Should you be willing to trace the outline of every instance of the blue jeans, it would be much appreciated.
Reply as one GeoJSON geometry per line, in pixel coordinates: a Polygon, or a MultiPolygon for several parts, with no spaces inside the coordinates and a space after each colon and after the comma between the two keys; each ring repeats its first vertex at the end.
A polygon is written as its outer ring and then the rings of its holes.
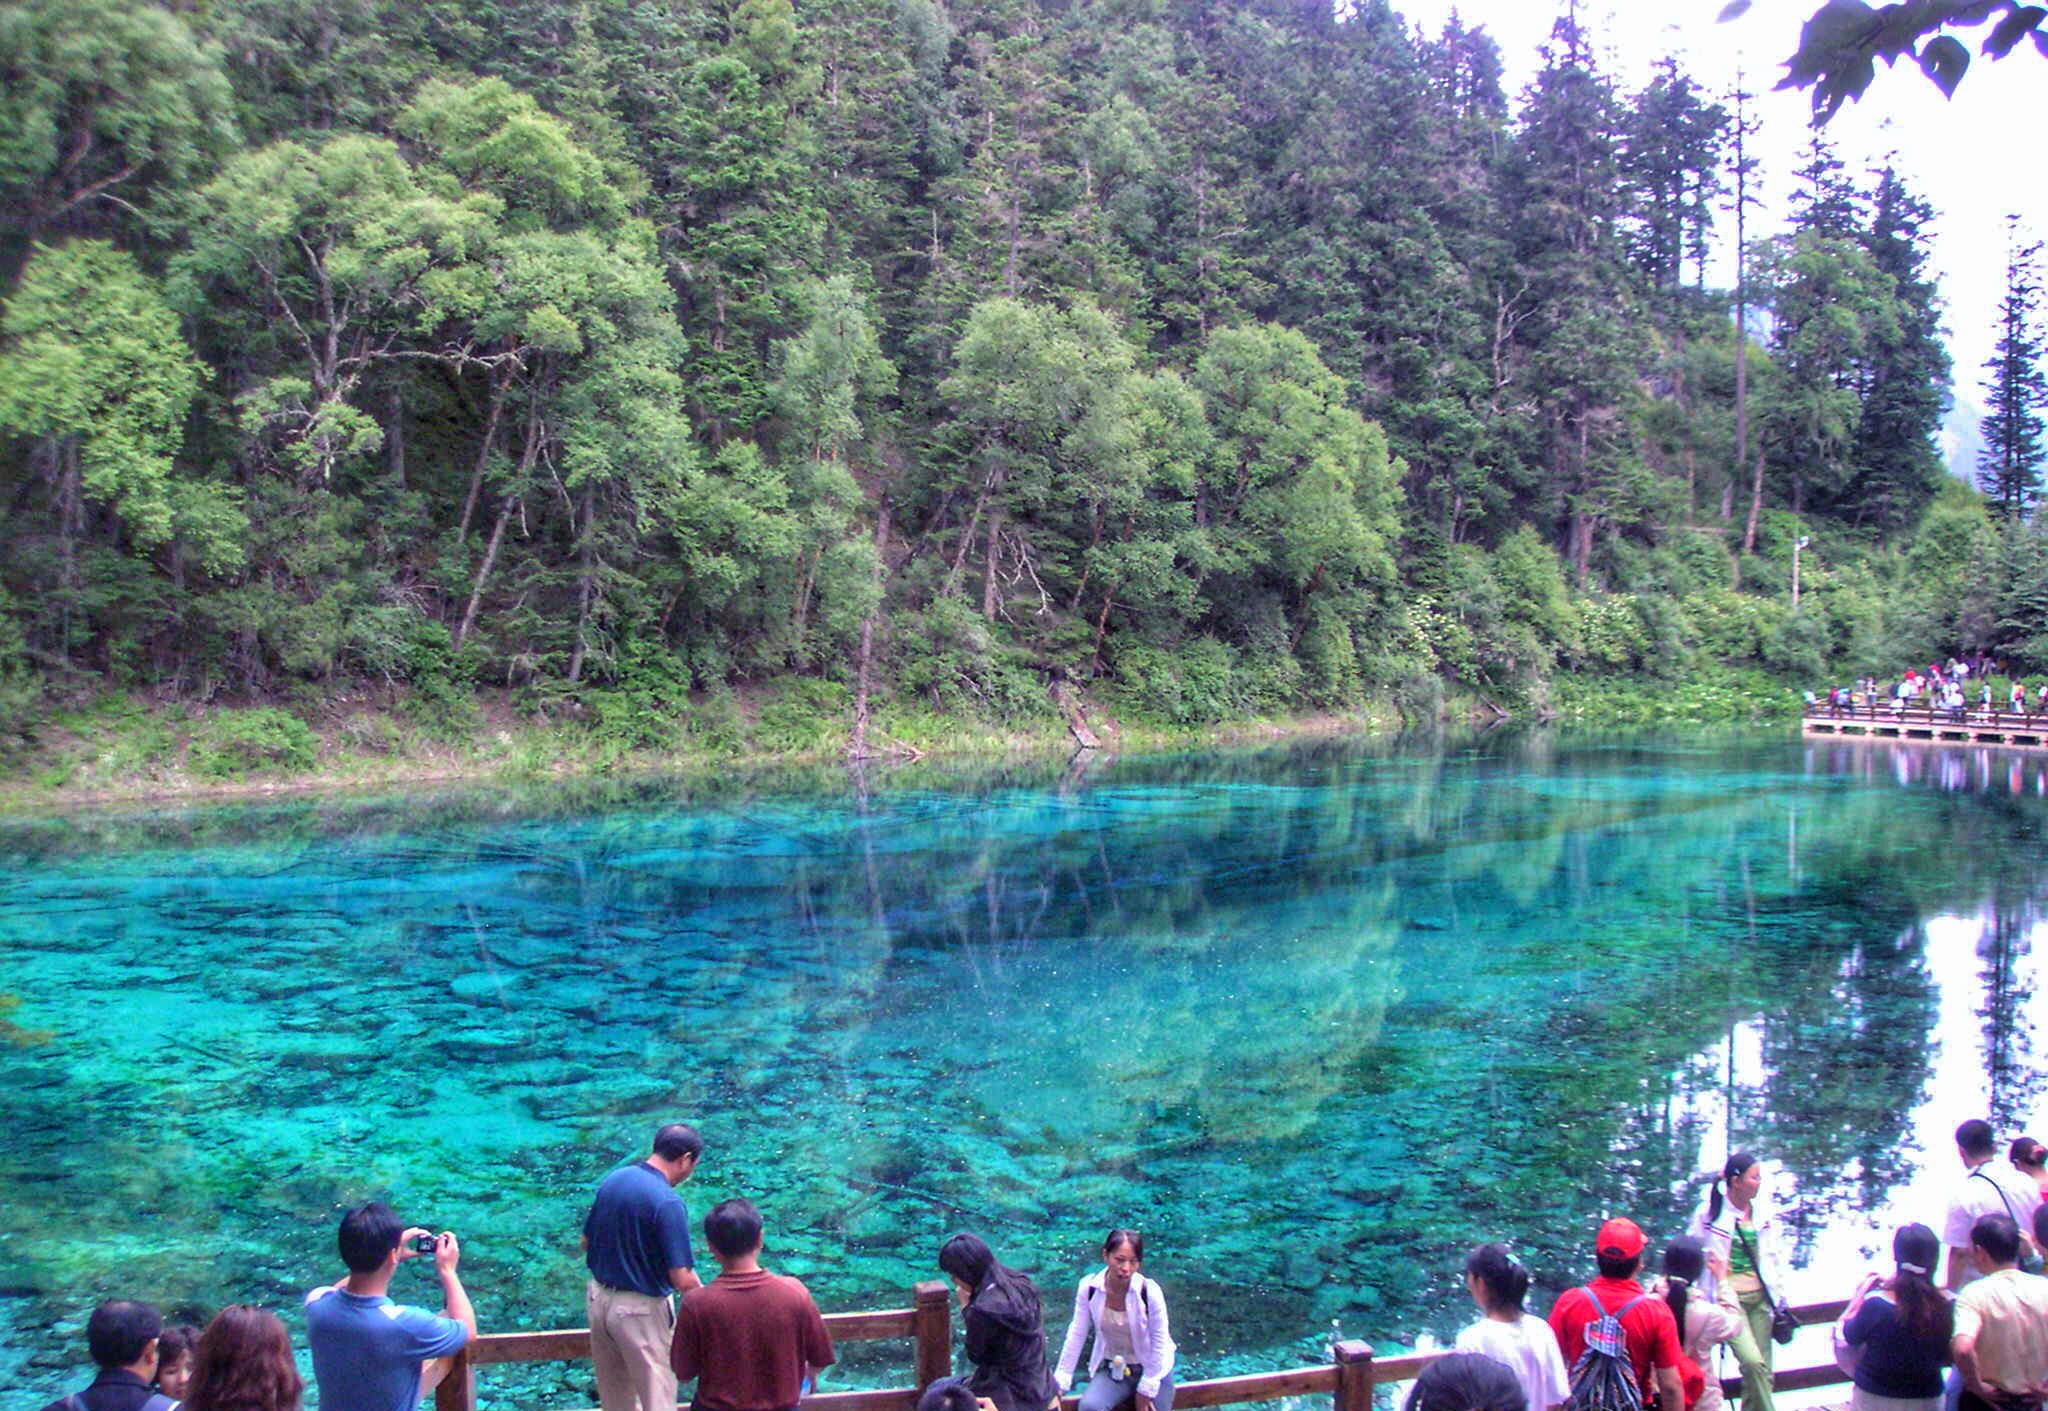
{"type": "MultiPolygon", "coordinates": [[[[1109,1364],[1105,1363],[1091,1378],[1081,1397],[1079,1411],[1117,1411],[1121,1408],[1134,1405],[1137,1388],[1142,1376],[1142,1368],[1129,1367],[1123,1380],[1113,1377],[1109,1364]]],[[[1175,1382],[1169,1374],[1161,1380],[1158,1392],[1153,1399],[1155,1411],[1171,1411],[1175,1382]]]]}

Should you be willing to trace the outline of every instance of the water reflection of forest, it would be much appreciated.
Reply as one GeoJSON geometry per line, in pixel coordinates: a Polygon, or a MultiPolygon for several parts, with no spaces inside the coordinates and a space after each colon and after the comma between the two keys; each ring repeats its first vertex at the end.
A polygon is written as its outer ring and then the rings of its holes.
{"type": "Polygon", "coordinates": [[[1575,743],[1534,735],[1432,754],[1332,743],[1261,753],[817,781],[643,781],[541,797],[481,790],[419,804],[334,802],[18,826],[0,835],[0,896],[11,944],[70,998],[29,992],[7,1019],[40,1041],[0,1050],[0,1172],[16,1173],[0,1232],[31,1253],[29,1281],[65,1289],[96,1262],[95,1230],[129,1228],[139,1195],[166,1231],[153,1261],[196,1302],[219,1301],[230,1260],[194,1263],[174,1243],[189,1223],[287,1290],[302,1274],[271,1242],[369,1183],[519,1235],[476,1256],[498,1315],[550,1318],[576,1273],[558,1213],[644,1114],[682,1105],[724,1133],[724,1174],[776,1211],[778,1248],[842,1308],[924,1276],[937,1238],[959,1223],[984,1224],[1022,1264],[1079,1270],[1107,1219],[1141,1223],[1189,1313],[1193,1348],[1280,1360],[1342,1324],[1386,1340],[1467,1317],[1455,1264],[1477,1238],[1508,1235],[1551,1288],[1582,1275],[1590,1218],[1627,1209],[1659,1236],[1681,1221],[1685,1178],[1730,1132],[1799,1173],[1801,1247],[1831,1223],[1868,1218],[1928,1155],[1914,1132],[1940,996],[1927,962],[1929,917],[1980,916],[1987,1104],[2003,1124],[2038,1105],[2028,947],[2043,906],[2043,762],[1870,745],[1575,743]],[[95,1186],[70,1113],[109,1123],[141,1104],[161,1113],[159,1154],[120,1189],[95,1186]],[[172,1044],[128,1051],[85,1018],[124,986],[152,988],[196,1016],[172,1044]],[[396,1106],[410,1132],[454,1131],[409,1153],[334,1140],[335,1116],[396,1106]],[[334,992],[333,974],[432,975],[431,1003],[382,1009],[334,992]],[[494,1189],[472,1190],[460,1163],[483,1142],[493,1151],[494,1189]],[[390,1054],[436,1072],[430,1092],[394,1082],[390,1054]]]}

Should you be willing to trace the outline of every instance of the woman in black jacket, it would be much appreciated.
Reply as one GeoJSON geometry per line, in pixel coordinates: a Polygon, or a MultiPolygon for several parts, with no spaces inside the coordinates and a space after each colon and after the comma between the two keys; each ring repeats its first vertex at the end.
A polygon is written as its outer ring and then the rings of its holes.
{"type": "Polygon", "coordinates": [[[988,1245],[976,1235],[962,1233],[950,1238],[939,1252],[938,1266],[954,1280],[963,1310],[966,1352],[975,1369],[968,1383],[976,1395],[993,1401],[999,1411],[1042,1411],[1056,1402],[1057,1390],[1047,1362],[1040,1295],[1029,1277],[998,1262],[988,1245]]]}

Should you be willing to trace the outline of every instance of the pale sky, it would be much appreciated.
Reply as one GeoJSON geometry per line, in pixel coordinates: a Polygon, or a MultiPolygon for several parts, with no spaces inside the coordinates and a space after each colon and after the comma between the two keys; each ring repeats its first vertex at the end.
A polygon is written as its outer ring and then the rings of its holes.
{"type": "MultiPolygon", "coordinates": [[[[1879,73],[1863,99],[1846,104],[1825,129],[1850,174],[1859,174],[1891,153],[1910,187],[1935,208],[1933,268],[1943,299],[1959,397],[1981,404],[1982,365],[1992,354],[2006,261],[2006,214],[2017,211],[2032,240],[2048,234],[2048,192],[2035,149],[2041,118],[2048,113],[2048,62],[2024,42],[2005,60],[1977,58],[1951,101],[1909,63],[1879,73]]],[[[1752,231],[1766,234],[1783,220],[1786,196],[1809,132],[1810,102],[1806,91],[1772,92],[1806,19],[1821,0],[1756,0],[1745,17],[1723,24],[1715,22],[1725,0],[1644,0],[1628,6],[1592,0],[1580,12],[1609,72],[1628,91],[1644,86],[1658,58],[1675,53],[1695,80],[1718,95],[1732,91],[1740,72],[1764,126],[1756,141],[1766,210],[1752,218],[1752,231]]],[[[1398,12],[1433,36],[1455,9],[1469,27],[1484,27],[1500,45],[1511,102],[1534,75],[1561,0],[1394,0],[1398,12]]],[[[1955,31],[1974,55],[1990,26],[1955,31]]],[[[1732,216],[1717,223],[1716,239],[1732,246],[1732,216]]],[[[1732,284],[1732,264],[1717,277],[1710,268],[1710,281],[1732,284]]]]}

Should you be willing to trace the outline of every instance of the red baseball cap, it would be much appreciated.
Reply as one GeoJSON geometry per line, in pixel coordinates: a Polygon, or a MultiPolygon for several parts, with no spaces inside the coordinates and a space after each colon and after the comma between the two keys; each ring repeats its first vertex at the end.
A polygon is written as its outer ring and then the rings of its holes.
{"type": "Polygon", "coordinates": [[[1646,1245],[1645,1237],[1636,1223],[1626,1218],[1619,1217],[1608,1220],[1601,1226],[1596,1237],[1596,1252],[1600,1255],[1618,1259],[1628,1259],[1640,1255],[1646,1245]]]}

